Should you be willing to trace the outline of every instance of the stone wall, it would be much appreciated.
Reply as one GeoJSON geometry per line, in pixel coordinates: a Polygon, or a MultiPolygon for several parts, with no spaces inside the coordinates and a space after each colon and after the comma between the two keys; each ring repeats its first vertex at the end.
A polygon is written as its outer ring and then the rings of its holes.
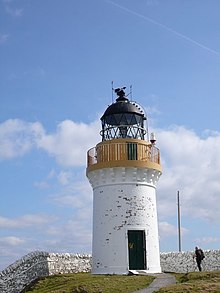
{"type": "MultiPolygon", "coordinates": [[[[169,253],[161,253],[160,257],[162,270],[164,272],[173,272],[182,273],[198,271],[196,261],[193,257],[194,252],[185,252],[177,253],[171,252],[169,253]]],[[[204,250],[205,257],[203,261],[202,262],[202,270],[207,271],[209,271],[220,270],[220,250],[206,250],[205,252],[204,250]]]]}
{"type": "Polygon", "coordinates": [[[32,252],[14,263],[1,272],[0,273],[0,293],[20,293],[28,285],[38,278],[56,274],[86,272],[90,271],[91,267],[91,255],[84,255],[63,253],[63,254],[58,253],[36,252],[32,252]]]}
{"type": "Polygon", "coordinates": [[[25,256],[8,267],[0,273],[0,293],[18,293],[29,284],[36,279],[40,277],[47,276],[48,274],[48,267],[47,258],[49,254],[45,252],[34,252],[25,256]]]}
{"type": "Polygon", "coordinates": [[[49,255],[47,259],[48,263],[48,265],[49,275],[60,274],[68,273],[89,272],[91,271],[91,255],[81,254],[76,254],[62,253],[64,254],[58,253],[49,253],[49,255]]]}
{"type": "MultiPolygon", "coordinates": [[[[56,253],[39,252],[33,252],[25,256],[8,267],[0,273],[0,293],[20,293],[25,287],[38,278],[56,274],[86,272],[90,272],[91,268],[91,255],[82,254],[56,253]]],[[[160,253],[162,272],[176,272],[181,273],[197,271],[196,263],[193,259],[193,252],[188,252],[176,253],[173,252],[169,253],[160,253]]],[[[202,267],[204,271],[220,270],[220,250],[208,250],[203,252],[205,253],[205,258],[202,262],[202,267]]]]}

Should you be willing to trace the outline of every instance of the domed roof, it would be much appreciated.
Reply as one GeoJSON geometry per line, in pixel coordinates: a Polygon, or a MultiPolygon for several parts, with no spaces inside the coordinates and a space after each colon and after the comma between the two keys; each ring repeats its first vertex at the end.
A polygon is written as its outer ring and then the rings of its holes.
{"type": "Polygon", "coordinates": [[[143,112],[137,104],[135,103],[130,102],[125,96],[125,94],[123,90],[121,88],[119,91],[119,88],[116,92],[119,97],[117,98],[115,103],[111,104],[106,110],[101,118],[101,120],[105,117],[110,115],[126,113],[131,113],[139,115],[144,116],[143,112]]]}
{"type": "Polygon", "coordinates": [[[127,113],[132,113],[142,115],[144,115],[140,108],[134,104],[128,101],[126,102],[120,102],[116,101],[118,102],[114,103],[107,108],[103,115],[101,119],[105,116],[116,114],[127,113]]]}

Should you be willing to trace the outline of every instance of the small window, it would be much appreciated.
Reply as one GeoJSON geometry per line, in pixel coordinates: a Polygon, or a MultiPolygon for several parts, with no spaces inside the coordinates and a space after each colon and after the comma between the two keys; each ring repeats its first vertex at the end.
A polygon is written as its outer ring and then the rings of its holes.
{"type": "Polygon", "coordinates": [[[128,160],[137,160],[137,143],[127,143],[127,148],[128,160]]]}

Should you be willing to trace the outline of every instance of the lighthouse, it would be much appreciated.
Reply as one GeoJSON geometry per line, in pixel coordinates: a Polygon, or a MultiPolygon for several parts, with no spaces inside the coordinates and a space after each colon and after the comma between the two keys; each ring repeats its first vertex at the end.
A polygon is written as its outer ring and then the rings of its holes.
{"type": "Polygon", "coordinates": [[[125,93],[125,87],[115,89],[116,101],[109,105],[101,118],[102,129],[100,130],[101,140],[97,145],[89,150],[87,154],[87,168],[86,173],[93,190],[93,229],[92,252],[92,274],[116,274],[120,275],[144,271],[148,273],[161,273],[157,216],[156,195],[156,185],[161,174],[160,154],[159,150],[155,145],[155,138],[154,134],[150,134],[150,141],[148,141],[148,131],[145,125],[146,117],[142,108],[135,102],[131,101],[125,93]]]}

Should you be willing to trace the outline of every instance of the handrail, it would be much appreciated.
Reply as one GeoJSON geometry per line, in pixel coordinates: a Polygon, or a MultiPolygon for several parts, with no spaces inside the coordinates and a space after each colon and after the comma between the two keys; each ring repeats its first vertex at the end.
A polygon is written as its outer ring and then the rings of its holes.
{"type": "Polygon", "coordinates": [[[87,168],[95,164],[106,162],[134,160],[139,161],[146,162],[150,162],[160,164],[160,152],[158,148],[151,144],[147,144],[136,142],[123,142],[118,143],[105,143],[99,144],[95,147],[91,148],[87,153],[87,168]]]}

